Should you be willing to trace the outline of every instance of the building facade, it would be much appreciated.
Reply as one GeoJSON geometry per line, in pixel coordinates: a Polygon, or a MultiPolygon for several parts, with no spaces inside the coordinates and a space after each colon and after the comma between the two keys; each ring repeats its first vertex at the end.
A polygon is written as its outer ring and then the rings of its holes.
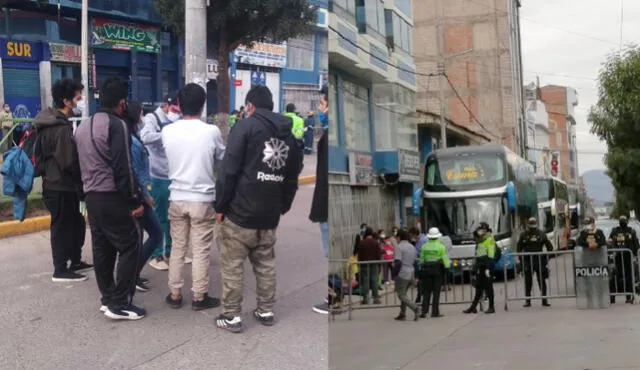
{"type": "Polygon", "coordinates": [[[305,115],[312,110],[316,110],[319,99],[319,91],[323,85],[327,85],[328,67],[327,49],[328,45],[328,0],[308,0],[310,5],[318,7],[316,15],[316,26],[312,34],[298,37],[279,44],[257,43],[250,49],[241,46],[231,55],[231,105],[232,109],[238,109],[244,105],[245,96],[252,86],[258,84],[266,85],[274,94],[275,111],[283,112],[287,103],[294,103],[298,112],[305,115]]]}
{"type": "Polygon", "coordinates": [[[526,110],[528,154],[529,161],[535,166],[536,175],[545,176],[552,176],[552,158],[557,157],[557,153],[552,153],[550,149],[550,125],[549,116],[545,104],[540,99],[540,90],[537,84],[533,83],[525,87],[525,104],[526,110]]]}
{"type": "Polygon", "coordinates": [[[395,225],[413,226],[411,215],[411,195],[420,181],[420,163],[417,127],[413,118],[415,111],[416,71],[413,59],[413,0],[376,0],[366,1],[334,0],[329,2],[329,72],[330,113],[329,148],[330,196],[332,203],[341,205],[330,207],[330,226],[332,242],[332,258],[345,258],[351,254],[353,238],[361,223],[365,222],[375,228],[389,229],[395,225]]]}
{"type": "Polygon", "coordinates": [[[577,149],[575,128],[576,124],[575,115],[575,107],[579,104],[577,91],[570,87],[554,85],[548,85],[541,88],[541,99],[544,103],[548,111],[550,123],[550,148],[558,163],[558,176],[564,181],[570,184],[577,184],[579,181],[579,174],[577,158],[577,149]]]}
{"type": "MultiPolygon", "coordinates": [[[[64,76],[80,80],[80,52],[81,0],[39,1],[17,1],[9,0],[0,19],[0,40],[2,71],[0,75],[1,100],[10,104],[15,117],[33,118],[42,107],[51,106],[51,88],[53,83],[64,76]]],[[[182,77],[180,46],[182,42],[161,28],[161,18],[155,13],[152,0],[122,1],[96,0],[91,2],[89,11],[91,32],[90,88],[94,98],[89,103],[93,111],[98,107],[98,87],[108,76],[119,76],[129,84],[129,98],[146,102],[158,102],[165,93],[178,88],[182,77]]]]}
{"type": "MultiPolygon", "coordinates": [[[[524,108],[519,13],[520,0],[427,0],[414,2],[416,68],[424,74],[419,77],[417,100],[418,111],[427,112],[437,117],[444,116],[446,121],[455,123],[446,125],[446,146],[467,145],[482,142],[481,136],[488,137],[492,143],[502,143],[522,156],[526,156],[526,128],[524,108]],[[472,135],[456,132],[452,128],[458,125],[470,130],[472,135]]],[[[425,135],[425,139],[434,141],[442,147],[439,119],[434,122],[427,120],[420,126],[431,127],[431,138],[425,135]]]]}

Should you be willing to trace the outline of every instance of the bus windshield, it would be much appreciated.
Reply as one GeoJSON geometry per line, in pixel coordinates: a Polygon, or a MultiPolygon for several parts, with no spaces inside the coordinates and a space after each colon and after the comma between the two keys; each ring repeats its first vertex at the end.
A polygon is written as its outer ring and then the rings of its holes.
{"type": "Polygon", "coordinates": [[[491,197],[467,198],[433,199],[429,199],[426,203],[427,211],[428,227],[438,227],[443,234],[450,236],[454,243],[458,242],[462,239],[473,240],[473,231],[479,226],[480,222],[487,222],[495,235],[509,234],[509,221],[508,210],[505,196],[493,196],[491,197]]]}

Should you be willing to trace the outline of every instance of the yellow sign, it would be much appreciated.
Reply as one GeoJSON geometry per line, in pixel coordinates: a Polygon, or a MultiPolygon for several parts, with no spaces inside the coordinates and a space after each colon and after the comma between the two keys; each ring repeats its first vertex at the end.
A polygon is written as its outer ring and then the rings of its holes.
{"type": "Polygon", "coordinates": [[[448,169],[445,174],[447,181],[464,180],[475,179],[484,177],[484,170],[477,166],[467,165],[462,168],[462,171],[456,171],[456,169],[448,169]]]}
{"type": "Polygon", "coordinates": [[[27,43],[9,41],[6,45],[7,51],[7,55],[10,56],[25,57],[30,58],[32,57],[31,52],[31,45],[27,43]]]}

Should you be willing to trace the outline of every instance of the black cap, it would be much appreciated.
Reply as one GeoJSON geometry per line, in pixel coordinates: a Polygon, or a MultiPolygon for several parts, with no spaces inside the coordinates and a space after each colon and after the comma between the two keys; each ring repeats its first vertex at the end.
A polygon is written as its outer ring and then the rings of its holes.
{"type": "Polygon", "coordinates": [[[176,91],[174,91],[165,96],[163,100],[163,103],[167,103],[170,105],[178,105],[178,92],[176,91]]]}

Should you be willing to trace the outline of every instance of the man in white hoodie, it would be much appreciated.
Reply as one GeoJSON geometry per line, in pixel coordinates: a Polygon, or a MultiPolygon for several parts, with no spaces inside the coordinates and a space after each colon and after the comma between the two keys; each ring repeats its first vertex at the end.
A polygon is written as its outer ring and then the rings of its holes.
{"type": "Polygon", "coordinates": [[[168,262],[172,243],[168,213],[169,207],[170,186],[168,161],[162,143],[162,132],[165,127],[181,118],[180,108],[177,101],[177,91],[166,97],[161,105],[153,112],[146,115],[143,120],[143,126],[140,132],[140,136],[149,153],[150,164],[151,186],[150,192],[153,198],[155,212],[160,222],[165,240],[158,249],[152,253],[149,265],[159,270],[169,270],[168,262]]]}

